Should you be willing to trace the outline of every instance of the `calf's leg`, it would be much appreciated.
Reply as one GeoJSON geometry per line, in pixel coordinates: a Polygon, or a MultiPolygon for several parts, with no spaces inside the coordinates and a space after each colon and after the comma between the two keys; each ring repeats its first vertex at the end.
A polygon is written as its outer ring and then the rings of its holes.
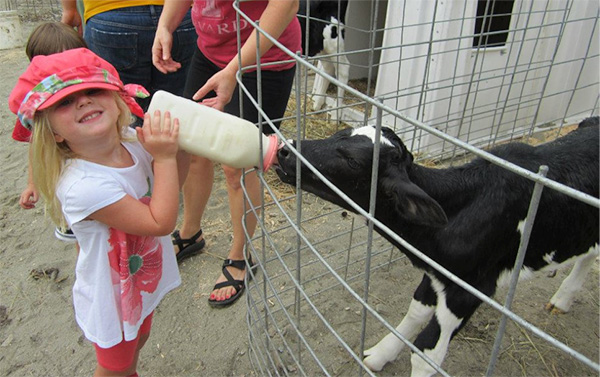
{"type": "MultiPolygon", "coordinates": [[[[342,83],[347,85],[349,79],[350,63],[346,56],[339,56],[339,60],[333,63],[337,69],[336,74],[336,78],[342,83]]],[[[344,87],[338,86],[337,91],[337,104],[338,108],[342,106],[345,93],[344,87]]],[[[370,93],[371,95],[374,93],[370,93]]]]}
{"type": "Polygon", "coordinates": [[[588,252],[580,257],[575,263],[572,269],[550,301],[545,308],[553,314],[560,314],[568,312],[574,300],[576,293],[580,290],[584,283],[587,275],[593,265],[595,258],[597,258],[599,254],[598,243],[597,245],[592,246],[588,252]]]}
{"type": "MultiPolygon", "coordinates": [[[[433,314],[435,309],[436,297],[435,293],[431,287],[431,281],[427,275],[424,275],[420,284],[414,294],[407,313],[398,326],[396,330],[408,340],[412,340],[424,325],[429,321],[433,314]]],[[[380,371],[386,363],[395,360],[405,345],[401,340],[392,333],[390,333],[374,346],[364,352],[365,357],[364,362],[371,371],[380,371]]]]}
{"type": "MultiPolygon", "coordinates": [[[[480,304],[480,300],[455,284],[445,284],[431,276],[431,285],[437,296],[437,302],[434,315],[427,325],[417,337],[414,344],[419,349],[438,366],[442,364],[447,352],[450,341],[466,323],[480,304]]],[[[435,375],[436,370],[417,354],[413,353],[411,357],[411,377],[422,377],[435,375]]],[[[485,294],[491,295],[495,289],[495,284],[488,287],[476,287],[485,294]]]]}
{"type": "MultiPolygon", "coordinates": [[[[325,101],[326,92],[330,82],[326,79],[317,73],[314,80],[312,92],[313,108],[314,111],[321,109],[325,101]]],[[[335,68],[331,62],[324,60],[320,59],[317,64],[317,68],[322,71],[329,75],[334,75],[335,71],[335,68]]]]}

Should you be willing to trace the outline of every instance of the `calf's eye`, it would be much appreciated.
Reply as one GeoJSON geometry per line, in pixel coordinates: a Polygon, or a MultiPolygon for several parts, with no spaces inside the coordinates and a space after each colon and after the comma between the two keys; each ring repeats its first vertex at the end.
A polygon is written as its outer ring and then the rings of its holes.
{"type": "Polygon", "coordinates": [[[347,162],[350,168],[355,169],[359,169],[360,165],[356,160],[350,157],[347,157],[347,162]]]}

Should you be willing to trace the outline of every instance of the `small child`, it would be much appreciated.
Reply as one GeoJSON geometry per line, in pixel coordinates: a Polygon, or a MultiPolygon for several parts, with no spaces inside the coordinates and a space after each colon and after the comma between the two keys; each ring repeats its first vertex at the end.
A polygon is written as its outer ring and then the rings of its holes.
{"type": "Polygon", "coordinates": [[[34,57],[26,71],[20,77],[9,98],[11,103],[20,103],[17,114],[22,124],[32,131],[32,162],[34,182],[44,200],[47,212],[56,224],[70,225],[81,247],[76,264],[76,278],[73,289],[73,297],[76,321],[96,349],[97,361],[95,376],[135,376],[139,352],[148,338],[154,310],[166,293],[179,286],[181,281],[170,236],[177,220],[179,193],[179,170],[184,168],[178,156],[179,122],[166,112],[161,125],[161,113],[145,114],[143,126],[135,130],[128,127],[131,114],[127,104],[136,103],[132,97],[144,97],[149,94],[142,86],[122,84],[114,67],[87,49],[78,48],[51,55],[34,57]]]}
{"type": "MultiPolygon", "coordinates": [[[[25,49],[26,54],[30,61],[37,55],[48,55],[75,48],[87,47],[86,43],[80,35],[71,27],[63,23],[54,21],[41,24],[35,28],[28,39],[25,49]]],[[[21,192],[19,203],[23,209],[29,209],[34,208],[39,198],[39,195],[33,183],[32,176],[31,166],[28,164],[28,182],[27,187],[21,192]]],[[[14,140],[24,142],[29,142],[31,133],[27,128],[23,127],[18,119],[17,119],[12,136],[14,140]]],[[[16,114],[21,103],[10,103],[10,109],[16,114]]]]}
{"type": "Polygon", "coordinates": [[[31,60],[38,55],[49,55],[75,48],[87,47],[87,44],[83,38],[77,31],[70,26],[64,23],[56,21],[50,21],[39,25],[33,30],[28,39],[25,49],[27,57],[31,60]]]}

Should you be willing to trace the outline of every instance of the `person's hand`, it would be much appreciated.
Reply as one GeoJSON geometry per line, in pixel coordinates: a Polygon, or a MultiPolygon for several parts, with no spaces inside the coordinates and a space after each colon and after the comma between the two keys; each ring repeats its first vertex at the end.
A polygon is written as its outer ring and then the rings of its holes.
{"type": "Polygon", "coordinates": [[[171,54],[173,39],[172,35],[165,27],[159,27],[156,32],[152,48],[152,61],[155,67],[161,72],[165,74],[176,71],[181,68],[181,64],[173,60],[171,54]]]}
{"type": "Polygon", "coordinates": [[[210,92],[214,90],[216,94],[216,97],[205,99],[200,102],[204,105],[223,111],[225,106],[230,102],[237,84],[235,73],[237,72],[226,68],[214,74],[194,95],[193,99],[197,101],[205,97],[210,92]]]}
{"type": "Polygon", "coordinates": [[[20,196],[19,205],[24,209],[30,209],[35,208],[35,204],[36,204],[39,198],[38,192],[33,183],[29,183],[25,189],[22,192],[20,196]]]}
{"type": "Polygon", "coordinates": [[[62,16],[61,18],[61,22],[71,26],[71,27],[76,28],[80,36],[83,36],[82,20],[80,15],[76,8],[74,9],[69,9],[63,8],[62,16]]]}
{"type": "Polygon", "coordinates": [[[164,113],[164,119],[161,125],[161,114],[159,110],[156,110],[153,115],[146,113],[144,117],[143,127],[136,128],[138,139],[142,145],[152,156],[155,162],[158,161],[171,159],[175,160],[178,149],[179,119],[172,120],[169,111],[164,113]]]}

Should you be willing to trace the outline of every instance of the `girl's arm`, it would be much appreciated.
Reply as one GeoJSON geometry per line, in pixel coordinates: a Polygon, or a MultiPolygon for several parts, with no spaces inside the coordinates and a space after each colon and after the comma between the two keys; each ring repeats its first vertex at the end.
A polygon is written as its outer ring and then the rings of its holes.
{"type": "MultiPolygon", "coordinates": [[[[222,111],[226,104],[230,102],[237,83],[235,76],[239,67],[239,59],[238,54],[230,61],[228,65],[209,79],[206,84],[197,91],[192,98],[195,100],[199,100],[205,97],[210,91],[214,90],[217,96],[209,99],[205,99],[202,103],[222,111]]],[[[276,39],[280,36],[287,27],[291,21],[295,18],[299,8],[299,0],[270,0],[259,20],[259,25],[263,30],[276,39]]],[[[245,42],[240,50],[242,68],[256,63],[256,30],[254,30],[245,42]]],[[[260,49],[259,53],[262,57],[274,44],[260,33],[260,49]]]]}
{"type": "Polygon", "coordinates": [[[161,236],[170,234],[175,227],[178,213],[179,201],[179,180],[177,156],[178,150],[178,143],[179,123],[176,118],[172,123],[169,112],[164,113],[164,121],[161,128],[160,112],[156,111],[152,117],[147,113],[144,118],[143,127],[136,129],[140,142],[153,157],[154,183],[151,202],[147,205],[129,195],[116,202],[93,213],[88,217],[130,234],[138,235],[161,236]]]}
{"type": "Polygon", "coordinates": [[[165,74],[169,72],[175,72],[181,67],[180,63],[173,60],[171,54],[173,39],[172,34],[179,25],[192,4],[192,0],[165,0],[162,12],[158,24],[152,49],[152,60],[155,67],[161,72],[165,74]]]}

